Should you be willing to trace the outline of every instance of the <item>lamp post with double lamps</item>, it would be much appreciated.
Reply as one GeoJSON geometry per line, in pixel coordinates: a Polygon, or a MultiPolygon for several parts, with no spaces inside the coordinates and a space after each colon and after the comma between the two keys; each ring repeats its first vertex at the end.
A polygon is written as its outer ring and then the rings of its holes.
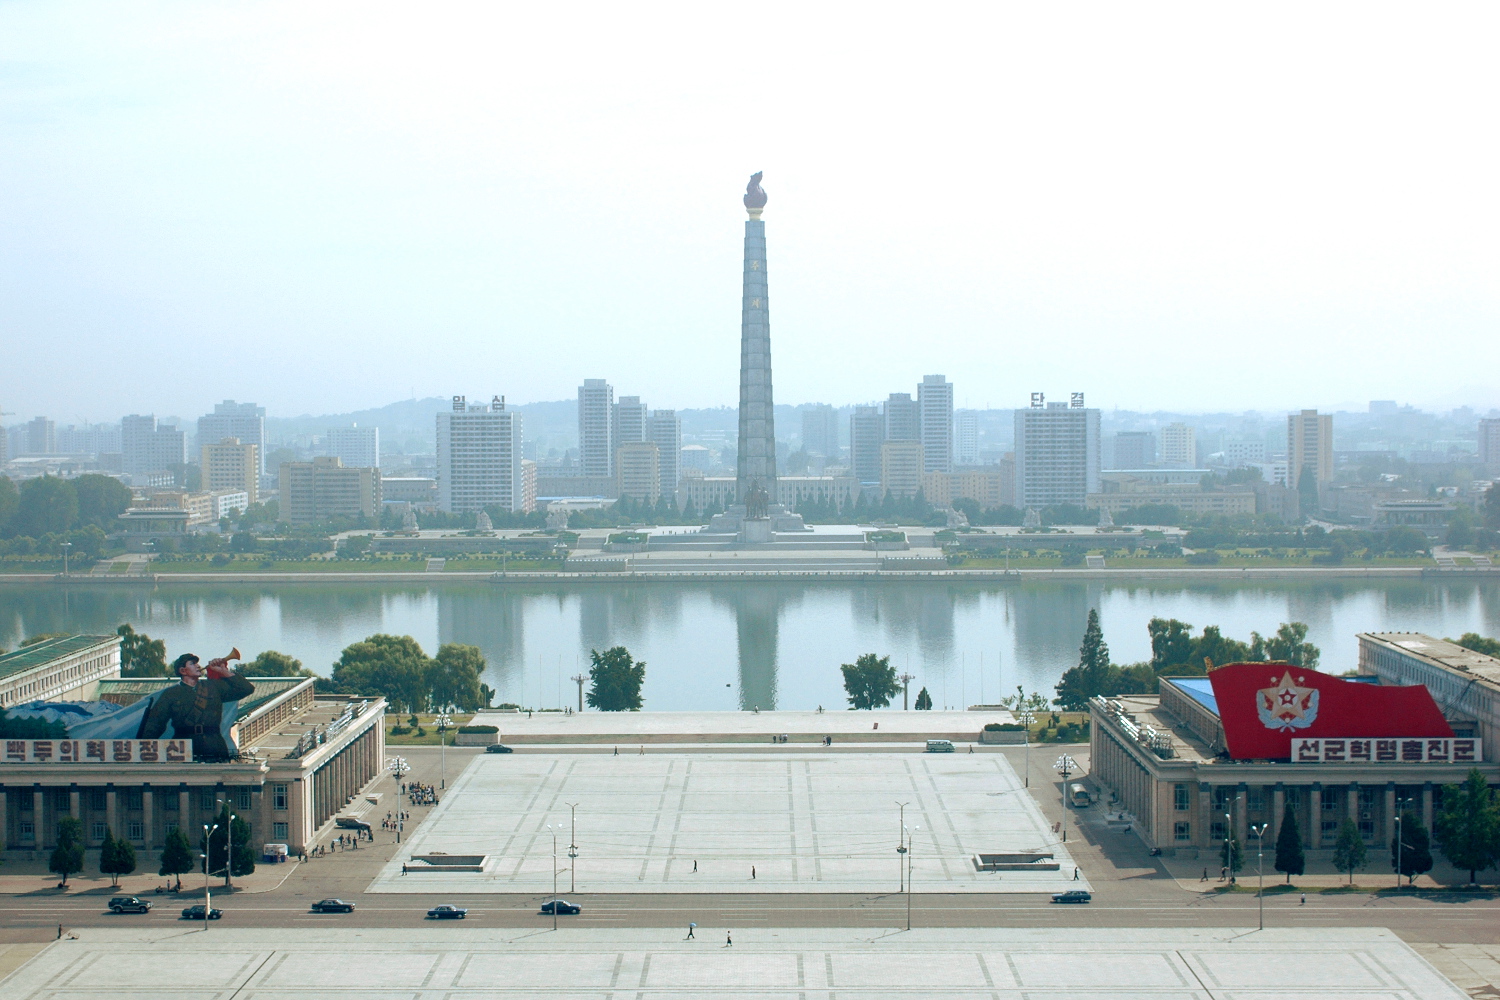
{"type": "Polygon", "coordinates": [[[64,571],[63,575],[65,579],[69,576],[68,563],[69,550],[73,547],[73,543],[64,540],[59,546],[62,551],[64,566],[64,571]]]}
{"type": "Polygon", "coordinates": [[[1064,754],[1057,759],[1054,766],[1061,776],[1062,780],[1062,818],[1060,824],[1061,840],[1066,843],[1066,817],[1068,805],[1068,779],[1073,772],[1081,769],[1076,761],[1070,755],[1064,754]]]}
{"type": "Polygon", "coordinates": [[[405,773],[409,772],[411,768],[407,760],[401,757],[387,758],[386,764],[387,768],[392,774],[397,787],[396,833],[397,833],[396,843],[401,844],[404,827],[404,813],[403,804],[400,799],[401,784],[405,773]]]}
{"type": "Polygon", "coordinates": [[[1022,709],[1018,716],[1018,720],[1023,726],[1023,738],[1025,759],[1024,768],[1024,786],[1029,789],[1029,741],[1030,727],[1034,721],[1034,714],[1028,709],[1022,709]]]}
{"type": "Polygon", "coordinates": [[[548,824],[547,828],[551,834],[552,844],[553,890],[551,901],[551,906],[553,921],[553,930],[555,931],[558,925],[557,886],[558,871],[557,864],[557,830],[552,824],[548,824]]]}
{"type": "Polygon", "coordinates": [[[445,736],[446,730],[452,725],[452,720],[449,714],[450,708],[439,713],[435,719],[435,724],[439,734],[440,742],[441,775],[440,788],[446,789],[446,743],[445,736]]]}
{"type": "Polygon", "coordinates": [[[232,823],[239,817],[230,810],[228,801],[223,798],[216,801],[220,809],[228,813],[228,824],[226,828],[226,855],[224,875],[226,889],[232,889],[232,823]]]}
{"type": "Polygon", "coordinates": [[[905,857],[907,850],[904,844],[905,834],[904,809],[908,802],[897,802],[899,810],[898,846],[896,850],[898,857],[898,892],[905,891],[904,869],[905,857]]]}
{"type": "Polygon", "coordinates": [[[1264,926],[1263,864],[1263,836],[1268,827],[1268,823],[1263,822],[1258,825],[1250,825],[1249,830],[1257,838],[1258,914],[1258,929],[1263,930],[1264,926]]]}
{"type": "Polygon", "coordinates": [[[906,837],[905,857],[907,866],[906,881],[906,929],[911,930],[911,916],[913,876],[912,864],[914,859],[913,852],[913,840],[915,832],[920,830],[920,826],[914,826],[908,830],[904,830],[906,837]]]}
{"type": "Polygon", "coordinates": [[[203,920],[204,922],[203,931],[207,932],[210,920],[211,908],[211,892],[209,887],[211,835],[218,829],[218,823],[211,824],[204,824],[204,858],[205,892],[203,920]]]}
{"type": "Polygon", "coordinates": [[[576,893],[576,860],[578,856],[578,849],[576,843],[576,811],[577,803],[567,803],[570,809],[570,842],[568,852],[568,856],[570,860],[570,893],[576,893]]]}
{"type": "Polygon", "coordinates": [[[1403,854],[1405,846],[1402,837],[1402,820],[1406,806],[1414,800],[1409,796],[1396,799],[1395,804],[1395,829],[1396,833],[1394,855],[1394,867],[1396,871],[1396,888],[1400,889],[1401,885],[1403,854]]]}

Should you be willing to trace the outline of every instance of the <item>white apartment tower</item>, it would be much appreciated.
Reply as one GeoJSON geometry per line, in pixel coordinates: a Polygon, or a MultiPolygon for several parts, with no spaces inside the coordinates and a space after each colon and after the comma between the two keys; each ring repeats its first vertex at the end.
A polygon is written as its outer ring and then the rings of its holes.
{"type": "Polygon", "coordinates": [[[1041,393],[1035,393],[1031,407],[1015,410],[1015,488],[1018,506],[1028,509],[1060,504],[1084,505],[1088,494],[1100,492],[1100,410],[1084,408],[1083,393],[1073,393],[1071,403],[1046,403],[1041,393]]]}
{"type": "Polygon", "coordinates": [[[638,396],[622,396],[614,405],[614,440],[616,449],[623,444],[648,440],[646,427],[648,415],[648,409],[638,396]]]}
{"type": "Polygon", "coordinates": [[[674,498],[681,476],[680,467],[682,444],[681,418],[672,410],[656,410],[651,412],[647,425],[646,439],[656,445],[659,458],[660,493],[670,499],[674,498]]]}
{"type": "Polygon", "coordinates": [[[233,400],[227,400],[214,406],[214,412],[200,417],[197,424],[197,442],[199,446],[217,443],[227,438],[236,438],[243,444],[256,446],[259,463],[258,474],[265,474],[265,436],[264,427],[265,409],[253,403],[238,403],[233,400]]]}
{"type": "Polygon", "coordinates": [[[494,396],[490,404],[467,404],[465,396],[453,396],[451,411],[437,414],[437,455],[438,507],[445,512],[477,511],[493,504],[511,512],[523,510],[526,501],[523,477],[523,439],[522,416],[518,411],[506,409],[504,397],[494,396]]]}
{"type": "Polygon", "coordinates": [[[919,437],[923,447],[923,472],[951,472],[953,465],[953,426],[954,402],[953,385],[947,382],[944,375],[926,375],[918,387],[919,437]]]}
{"type": "Polygon", "coordinates": [[[1299,488],[1303,471],[1310,471],[1319,486],[1332,480],[1334,467],[1332,433],[1332,415],[1321,415],[1314,409],[1288,415],[1288,485],[1293,488],[1299,488]]]}
{"type": "Polygon", "coordinates": [[[336,428],[328,430],[325,440],[325,447],[331,456],[339,458],[343,466],[357,468],[379,467],[380,443],[378,427],[360,427],[356,424],[348,428],[336,428]]]}
{"type": "Polygon", "coordinates": [[[979,416],[975,411],[969,410],[957,413],[955,419],[955,463],[961,466],[970,466],[979,464],[979,416]]]}
{"type": "Polygon", "coordinates": [[[613,477],[616,439],[614,427],[613,387],[602,379],[587,379],[578,390],[579,415],[578,419],[580,474],[591,477],[613,477]]]}
{"type": "Polygon", "coordinates": [[[121,443],[123,471],[134,479],[138,477],[143,481],[154,474],[170,470],[175,466],[187,464],[187,434],[175,427],[158,424],[154,416],[131,415],[121,418],[121,443]]]}
{"type": "Polygon", "coordinates": [[[1174,422],[1160,429],[1158,436],[1161,461],[1164,466],[1194,469],[1197,465],[1195,428],[1182,422],[1174,422]]]}

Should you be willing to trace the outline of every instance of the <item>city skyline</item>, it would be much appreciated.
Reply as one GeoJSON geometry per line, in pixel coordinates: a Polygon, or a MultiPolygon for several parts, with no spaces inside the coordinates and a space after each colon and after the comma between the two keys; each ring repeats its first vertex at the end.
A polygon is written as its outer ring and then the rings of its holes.
{"type": "Polygon", "coordinates": [[[843,18],[765,11],[756,44],[724,50],[739,34],[728,11],[685,24],[665,14],[613,13],[584,28],[529,10],[505,28],[537,40],[510,60],[491,60],[486,17],[361,22],[284,7],[69,18],[60,6],[17,4],[0,11],[0,56],[15,68],[2,95],[0,208],[14,222],[0,238],[1,323],[12,344],[0,397],[8,411],[46,415],[63,343],[74,380],[92,385],[52,419],[202,412],[227,394],[280,411],[353,409],[369,400],[444,395],[458,367],[525,374],[514,404],[565,397],[579,375],[555,364],[558,344],[622,384],[683,410],[734,399],[735,219],[721,192],[753,169],[777,178],[778,389],[782,399],[856,399],[908,372],[962,371],[955,408],[998,407],[1045,384],[1079,388],[1125,409],[1160,406],[1162,364],[1182,373],[1164,393],[1179,410],[1344,408],[1368,398],[1403,398],[1426,408],[1500,404],[1500,389],[1477,376],[1497,362],[1492,136],[1474,128],[1495,73],[1467,19],[1360,18],[1359,45],[1347,45],[1348,19],[1324,11],[1289,30],[1274,13],[1248,23],[1211,11],[1194,20],[1099,11],[1089,25],[1046,11],[979,14],[963,33],[931,21],[862,24],[851,48],[843,18]],[[1392,364],[1419,343],[1440,343],[1464,368],[1392,364]],[[1236,36],[1232,52],[1192,41],[1236,36]],[[1010,38],[997,60],[985,38],[1010,38]]]}

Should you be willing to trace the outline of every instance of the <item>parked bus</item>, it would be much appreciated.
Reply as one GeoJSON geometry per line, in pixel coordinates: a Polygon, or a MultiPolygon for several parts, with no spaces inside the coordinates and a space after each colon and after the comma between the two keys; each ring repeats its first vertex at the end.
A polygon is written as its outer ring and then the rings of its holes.
{"type": "Polygon", "coordinates": [[[1074,783],[1069,786],[1069,797],[1070,803],[1073,808],[1084,808],[1092,805],[1092,797],[1084,785],[1080,783],[1074,783]]]}

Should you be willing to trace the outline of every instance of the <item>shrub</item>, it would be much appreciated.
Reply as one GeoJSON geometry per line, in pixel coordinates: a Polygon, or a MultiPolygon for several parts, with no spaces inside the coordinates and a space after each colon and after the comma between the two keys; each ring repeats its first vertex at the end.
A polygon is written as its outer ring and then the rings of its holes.
{"type": "Polygon", "coordinates": [[[989,723],[983,727],[985,731],[998,732],[1002,731],[1011,732],[1024,731],[1026,727],[1018,723],[989,723]]]}
{"type": "Polygon", "coordinates": [[[497,726],[491,725],[466,725],[458,728],[457,732],[460,734],[495,734],[499,731],[497,726]]]}

